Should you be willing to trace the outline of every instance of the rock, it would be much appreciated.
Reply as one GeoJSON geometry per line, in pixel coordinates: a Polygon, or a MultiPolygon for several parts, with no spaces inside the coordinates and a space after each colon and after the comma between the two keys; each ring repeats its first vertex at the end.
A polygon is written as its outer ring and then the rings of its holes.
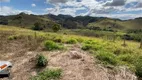
{"type": "Polygon", "coordinates": [[[82,54],[81,56],[77,51],[71,51],[70,54],[70,58],[73,59],[81,59],[82,58],[82,54]]]}

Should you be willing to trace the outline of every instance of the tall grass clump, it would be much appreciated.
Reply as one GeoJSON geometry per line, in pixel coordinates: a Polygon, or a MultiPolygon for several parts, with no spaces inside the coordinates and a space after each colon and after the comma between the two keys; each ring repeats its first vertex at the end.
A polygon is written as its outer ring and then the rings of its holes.
{"type": "Polygon", "coordinates": [[[31,79],[29,80],[59,80],[61,76],[62,70],[60,69],[46,69],[46,70],[40,73],[36,76],[31,77],[31,79]]]}
{"type": "Polygon", "coordinates": [[[117,62],[116,55],[115,55],[112,53],[110,53],[102,51],[103,52],[98,53],[96,56],[96,58],[103,62],[105,64],[117,65],[117,62]]]}
{"type": "Polygon", "coordinates": [[[55,43],[56,42],[50,41],[52,40],[48,40],[44,42],[44,47],[45,45],[46,50],[51,51],[52,50],[63,49],[63,46],[55,43]]]}
{"type": "Polygon", "coordinates": [[[92,50],[97,51],[98,50],[102,50],[103,46],[103,44],[101,44],[98,42],[92,40],[88,40],[84,42],[82,48],[82,50],[86,50],[84,51],[88,50],[92,50]]]}
{"type": "Polygon", "coordinates": [[[135,57],[133,55],[127,54],[122,54],[118,56],[118,60],[119,60],[123,62],[127,62],[129,64],[133,64],[135,60],[135,57]]]}
{"type": "Polygon", "coordinates": [[[8,39],[9,40],[15,40],[19,37],[16,35],[11,35],[13,36],[9,36],[8,39]]]}
{"type": "Polygon", "coordinates": [[[76,44],[77,42],[77,40],[73,38],[70,39],[65,43],[70,44],[76,44]]]}
{"type": "Polygon", "coordinates": [[[140,57],[136,60],[135,66],[136,72],[135,72],[138,77],[141,78],[142,78],[142,56],[140,57]]]}
{"type": "Polygon", "coordinates": [[[37,60],[37,66],[40,67],[44,67],[48,64],[48,60],[42,55],[40,55],[42,54],[38,55],[37,60]]]}

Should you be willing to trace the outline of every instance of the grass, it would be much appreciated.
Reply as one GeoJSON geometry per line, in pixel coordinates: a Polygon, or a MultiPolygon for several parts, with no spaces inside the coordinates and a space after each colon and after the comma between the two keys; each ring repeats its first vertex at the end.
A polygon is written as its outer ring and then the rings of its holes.
{"type": "Polygon", "coordinates": [[[112,54],[114,53],[101,52],[97,54],[96,57],[97,58],[105,64],[117,65],[117,62],[116,55],[112,54]]]}
{"type": "Polygon", "coordinates": [[[73,38],[70,39],[66,41],[68,42],[65,43],[70,44],[76,44],[77,42],[77,40],[73,38]]]}
{"type": "Polygon", "coordinates": [[[15,35],[11,35],[13,36],[9,36],[8,39],[9,40],[16,40],[17,38],[17,36],[15,35]]]}
{"type": "Polygon", "coordinates": [[[43,72],[41,72],[36,76],[31,77],[31,79],[29,80],[59,80],[61,76],[62,72],[62,70],[60,69],[48,69],[44,70],[43,72]]]}
{"type": "Polygon", "coordinates": [[[51,51],[52,50],[56,50],[63,49],[63,46],[55,43],[56,42],[50,41],[52,40],[48,40],[44,42],[44,47],[45,45],[46,50],[51,51]]]}
{"type": "MultiPolygon", "coordinates": [[[[68,42],[73,43],[77,41],[78,43],[82,44],[82,49],[88,51],[92,52],[93,55],[104,64],[106,65],[121,66],[127,66],[131,68],[131,66],[134,67],[134,70],[137,76],[142,77],[141,75],[142,69],[141,70],[142,65],[140,56],[142,56],[142,49],[139,49],[140,43],[132,41],[126,41],[127,47],[123,47],[122,44],[123,44],[123,40],[120,39],[113,42],[112,41],[101,38],[89,37],[77,35],[73,35],[61,34],[49,32],[44,32],[36,31],[37,35],[37,39],[42,39],[41,44],[44,40],[44,47],[48,50],[55,50],[62,49],[63,47],[61,43],[65,43],[68,42]]],[[[21,28],[11,27],[10,28],[6,26],[0,26],[0,31],[9,32],[14,32],[14,34],[21,36],[30,36],[35,37],[35,31],[30,30],[21,28]]]]}

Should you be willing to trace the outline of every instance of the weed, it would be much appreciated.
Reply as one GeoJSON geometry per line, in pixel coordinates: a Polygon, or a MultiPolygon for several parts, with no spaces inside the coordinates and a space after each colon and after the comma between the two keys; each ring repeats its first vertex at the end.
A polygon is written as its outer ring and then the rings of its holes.
{"type": "Polygon", "coordinates": [[[39,67],[43,67],[47,65],[48,64],[48,60],[42,55],[40,55],[42,54],[38,55],[37,62],[37,66],[39,67]]]}

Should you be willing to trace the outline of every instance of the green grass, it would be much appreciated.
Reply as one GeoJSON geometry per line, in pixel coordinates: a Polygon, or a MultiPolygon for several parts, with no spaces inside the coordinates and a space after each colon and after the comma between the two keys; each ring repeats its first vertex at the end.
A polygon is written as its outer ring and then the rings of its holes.
{"type": "Polygon", "coordinates": [[[73,38],[70,39],[65,42],[68,44],[76,44],[77,42],[77,40],[73,38]]]}
{"type": "Polygon", "coordinates": [[[96,59],[97,58],[105,64],[117,65],[118,61],[117,63],[116,55],[112,54],[114,53],[110,53],[104,52],[103,51],[99,53],[96,55],[96,59]]]}
{"type": "Polygon", "coordinates": [[[44,42],[44,45],[46,49],[47,50],[51,51],[52,50],[58,50],[63,49],[63,46],[56,43],[50,40],[48,40],[44,42]]]}
{"type": "Polygon", "coordinates": [[[31,77],[31,79],[29,80],[59,80],[61,76],[62,72],[62,70],[60,69],[48,69],[44,70],[43,72],[41,72],[36,76],[31,77]]]}

